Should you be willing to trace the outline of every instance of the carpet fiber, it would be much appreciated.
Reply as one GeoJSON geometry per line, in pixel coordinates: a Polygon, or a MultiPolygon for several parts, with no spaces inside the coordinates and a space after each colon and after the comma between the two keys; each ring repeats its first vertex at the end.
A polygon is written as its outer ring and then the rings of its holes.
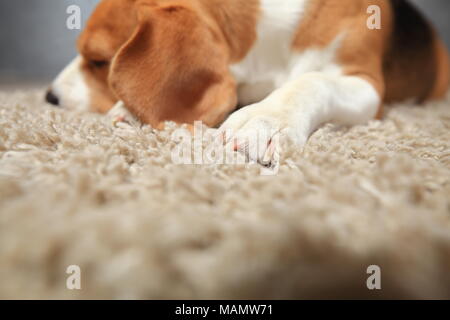
{"type": "Polygon", "coordinates": [[[450,100],[421,107],[404,104],[387,108],[385,120],[349,128],[328,125],[316,132],[303,150],[284,150],[279,174],[261,177],[258,165],[237,166],[227,165],[175,165],[170,159],[174,144],[170,138],[174,125],[160,133],[148,128],[116,128],[103,116],[63,111],[41,104],[42,90],[0,93],[0,298],[272,298],[450,298],[450,100]],[[71,264],[81,267],[82,290],[66,289],[67,269],[71,264]],[[381,267],[381,290],[368,290],[366,283],[370,264],[381,267]]]}

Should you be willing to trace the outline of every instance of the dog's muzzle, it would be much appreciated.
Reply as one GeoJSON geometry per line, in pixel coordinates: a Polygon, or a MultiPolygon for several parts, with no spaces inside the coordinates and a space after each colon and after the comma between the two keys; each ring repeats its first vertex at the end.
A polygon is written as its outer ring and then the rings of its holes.
{"type": "Polygon", "coordinates": [[[59,102],[59,98],[51,91],[53,90],[48,90],[45,96],[46,103],[47,102],[55,106],[59,106],[60,100],[59,102]]]}

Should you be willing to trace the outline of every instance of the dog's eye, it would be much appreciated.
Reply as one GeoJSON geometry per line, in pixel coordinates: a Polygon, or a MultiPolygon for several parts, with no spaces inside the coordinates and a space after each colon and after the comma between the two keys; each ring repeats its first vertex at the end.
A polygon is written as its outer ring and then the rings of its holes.
{"type": "Polygon", "coordinates": [[[88,62],[92,67],[96,68],[100,68],[105,67],[108,63],[107,61],[103,60],[92,60],[88,62]]]}

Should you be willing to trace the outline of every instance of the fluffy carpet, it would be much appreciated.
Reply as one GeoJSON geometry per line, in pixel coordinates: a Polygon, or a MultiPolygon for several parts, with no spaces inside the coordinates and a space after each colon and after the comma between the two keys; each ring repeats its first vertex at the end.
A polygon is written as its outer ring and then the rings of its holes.
{"type": "Polygon", "coordinates": [[[171,160],[173,124],[163,132],[157,132],[146,126],[141,128],[116,128],[104,116],[63,111],[41,104],[42,90],[26,90],[0,93],[0,298],[59,298],[63,299],[94,298],[189,298],[450,298],[450,102],[432,103],[422,107],[405,104],[387,108],[385,120],[349,128],[328,125],[316,132],[303,150],[287,149],[283,154],[279,174],[261,177],[258,165],[175,165],[171,160]],[[66,289],[67,268],[70,264],[81,267],[81,290],[66,289]],[[381,290],[368,290],[366,283],[370,264],[381,267],[381,290]]]}

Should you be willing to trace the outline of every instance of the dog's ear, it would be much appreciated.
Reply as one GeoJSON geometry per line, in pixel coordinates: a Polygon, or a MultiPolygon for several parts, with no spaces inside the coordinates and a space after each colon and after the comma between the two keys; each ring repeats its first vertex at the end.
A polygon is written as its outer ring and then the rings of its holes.
{"type": "Polygon", "coordinates": [[[183,123],[192,123],[198,119],[210,126],[214,126],[221,122],[227,114],[235,108],[237,102],[236,85],[229,71],[229,50],[219,31],[202,16],[200,10],[180,5],[160,6],[140,5],[138,9],[138,26],[131,37],[118,52],[113,60],[109,81],[118,98],[124,102],[128,109],[144,122],[159,128],[167,120],[183,123]]]}

